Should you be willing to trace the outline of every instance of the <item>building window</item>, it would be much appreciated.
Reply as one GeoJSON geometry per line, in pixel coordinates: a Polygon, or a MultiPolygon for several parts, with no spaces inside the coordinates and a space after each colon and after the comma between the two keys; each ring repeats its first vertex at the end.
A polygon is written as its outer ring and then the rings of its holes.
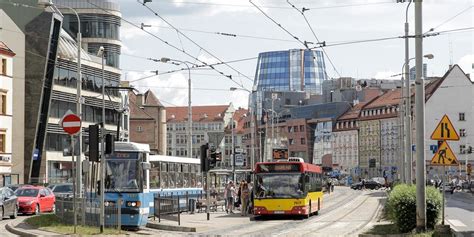
{"type": "Polygon", "coordinates": [[[143,130],[142,126],[137,126],[137,130],[136,128],[137,132],[143,132],[143,130]]]}
{"type": "Polygon", "coordinates": [[[0,135],[0,153],[6,153],[6,135],[3,130],[2,132],[1,130],[0,135]]]}
{"type": "Polygon", "coordinates": [[[305,142],[305,138],[301,138],[301,144],[303,145],[307,144],[305,142]]]}
{"type": "Polygon", "coordinates": [[[466,137],[466,133],[465,129],[460,129],[459,136],[462,137],[466,137]]]}
{"type": "Polygon", "coordinates": [[[465,121],[465,113],[459,113],[459,121],[465,121]]]}
{"type": "Polygon", "coordinates": [[[294,126],[294,132],[298,132],[298,126],[294,126]]]}
{"type": "Polygon", "coordinates": [[[466,148],[465,150],[466,146],[465,145],[461,145],[459,146],[460,150],[460,154],[465,154],[466,152],[466,148]]]}
{"type": "Polygon", "coordinates": [[[299,128],[300,126],[300,132],[304,132],[304,125],[300,125],[299,128]]]}
{"type": "Polygon", "coordinates": [[[7,61],[6,59],[2,59],[2,71],[1,71],[3,75],[7,75],[7,61]]]}
{"type": "Polygon", "coordinates": [[[6,92],[0,92],[0,114],[6,115],[4,114],[6,114],[7,106],[7,101],[6,92]]]}
{"type": "Polygon", "coordinates": [[[289,143],[290,145],[294,145],[294,139],[289,139],[289,143]]]}

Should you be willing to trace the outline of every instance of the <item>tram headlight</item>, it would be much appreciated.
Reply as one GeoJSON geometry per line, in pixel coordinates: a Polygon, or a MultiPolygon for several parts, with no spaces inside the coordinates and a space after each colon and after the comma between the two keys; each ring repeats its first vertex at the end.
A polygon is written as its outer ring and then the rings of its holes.
{"type": "Polygon", "coordinates": [[[139,201],[129,201],[126,203],[127,207],[139,207],[141,206],[141,202],[139,201]]]}

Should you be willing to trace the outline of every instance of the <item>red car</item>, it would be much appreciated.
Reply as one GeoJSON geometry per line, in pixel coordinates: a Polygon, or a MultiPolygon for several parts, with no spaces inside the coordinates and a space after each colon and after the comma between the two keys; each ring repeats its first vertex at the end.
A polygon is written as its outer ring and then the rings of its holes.
{"type": "Polygon", "coordinates": [[[47,188],[43,187],[35,186],[23,186],[15,191],[15,193],[18,198],[18,206],[19,208],[18,213],[29,214],[38,214],[42,212],[55,211],[55,196],[52,191],[47,188]]]}

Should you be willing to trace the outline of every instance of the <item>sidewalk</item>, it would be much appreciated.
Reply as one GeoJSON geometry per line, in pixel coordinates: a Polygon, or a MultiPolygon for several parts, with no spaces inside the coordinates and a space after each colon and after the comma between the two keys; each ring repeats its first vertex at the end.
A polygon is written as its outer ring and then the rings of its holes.
{"type": "Polygon", "coordinates": [[[253,215],[241,216],[239,210],[235,210],[232,214],[221,211],[213,212],[210,213],[210,219],[211,220],[207,221],[207,213],[196,213],[192,214],[186,213],[181,213],[180,218],[181,225],[178,226],[177,215],[167,216],[162,217],[160,223],[158,218],[151,218],[148,222],[147,227],[156,229],[172,231],[189,232],[198,232],[214,231],[220,229],[228,229],[229,227],[241,225],[250,223],[253,215]]]}

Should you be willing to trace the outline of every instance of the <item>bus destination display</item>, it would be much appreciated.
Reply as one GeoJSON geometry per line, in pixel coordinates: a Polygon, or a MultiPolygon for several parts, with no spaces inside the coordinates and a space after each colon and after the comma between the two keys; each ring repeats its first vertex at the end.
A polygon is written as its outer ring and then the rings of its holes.
{"type": "Polygon", "coordinates": [[[271,172],[300,172],[300,164],[259,164],[258,167],[258,172],[264,173],[271,172]]]}

